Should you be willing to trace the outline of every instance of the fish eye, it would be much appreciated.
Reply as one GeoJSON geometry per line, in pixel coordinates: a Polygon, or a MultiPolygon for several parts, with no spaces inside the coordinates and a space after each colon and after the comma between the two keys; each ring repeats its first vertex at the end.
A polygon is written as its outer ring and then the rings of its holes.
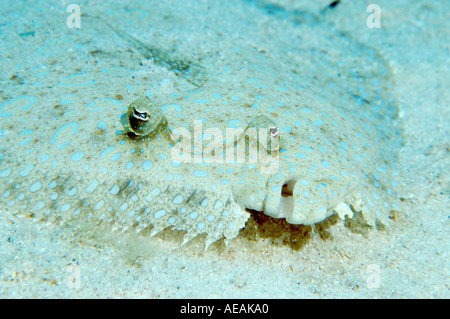
{"type": "Polygon", "coordinates": [[[156,137],[159,134],[166,131],[167,127],[167,120],[163,113],[161,108],[153,105],[149,99],[141,98],[134,101],[129,105],[127,113],[128,119],[128,129],[132,135],[132,136],[147,137],[151,139],[156,137]]]}
{"type": "Polygon", "coordinates": [[[150,118],[149,117],[148,113],[144,111],[145,112],[140,112],[135,108],[133,108],[133,116],[137,119],[142,121],[146,121],[150,118]]]}

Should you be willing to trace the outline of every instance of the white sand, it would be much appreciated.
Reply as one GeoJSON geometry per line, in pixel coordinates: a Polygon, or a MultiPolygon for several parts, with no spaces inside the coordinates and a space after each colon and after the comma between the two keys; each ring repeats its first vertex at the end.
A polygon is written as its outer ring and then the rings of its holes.
{"type": "MultiPolygon", "coordinates": [[[[336,7],[336,23],[362,42],[377,48],[394,68],[397,98],[401,105],[405,142],[400,158],[403,182],[409,187],[406,196],[410,204],[406,216],[392,222],[390,232],[371,231],[367,236],[352,233],[339,222],[330,229],[334,239],[325,241],[314,237],[300,250],[294,251],[288,246],[271,244],[269,240],[253,242],[239,236],[227,248],[215,243],[206,253],[201,238],[193,240],[187,247],[178,248],[176,234],[165,233],[152,240],[143,237],[115,236],[98,238],[77,234],[71,229],[64,229],[0,213],[0,296],[4,298],[43,297],[86,298],[92,297],[187,298],[450,298],[449,233],[450,95],[450,65],[448,9],[445,2],[434,1],[382,0],[376,1],[382,10],[382,28],[370,30],[352,22],[359,18],[363,26],[368,15],[365,10],[367,3],[356,5],[344,0],[345,4],[336,7]],[[77,265],[80,275],[80,288],[71,288],[67,283],[73,268],[67,265],[77,265]],[[372,287],[377,285],[377,270],[380,275],[379,287],[372,287]]],[[[291,7],[292,1],[277,1],[291,7]]]]}

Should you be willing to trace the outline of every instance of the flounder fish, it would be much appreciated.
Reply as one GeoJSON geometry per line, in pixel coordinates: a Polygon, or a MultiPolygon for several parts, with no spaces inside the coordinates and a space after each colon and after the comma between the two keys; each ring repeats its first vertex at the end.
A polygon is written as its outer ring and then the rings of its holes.
{"type": "MultiPolygon", "coordinates": [[[[343,218],[351,218],[354,212],[361,212],[368,224],[387,223],[390,210],[400,209],[392,168],[400,142],[396,121],[397,107],[391,93],[392,85],[389,66],[375,50],[361,44],[339,31],[325,20],[299,23],[273,17],[255,3],[232,1],[200,10],[187,5],[180,11],[179,4],[168,1],[163,8],[154,4],[140,4],[121,25],[107,26],[104,19],[89,18],[81,30],[63,28],[56,19],[48,17],[46,32],[39,32],[19,50],[7,44],[1,58],[9,63],[2,75],[9,74],[0,105],[0,209],[37,219],[76,226],[88,224],[106,231],[138,231],[149,229],[152,236],[167,228],[185,231],[184,244],[201,233],[206,233],[206,247],[222,238],[231,239],[237,236],[250,216],[249,210],[258,211],[276,218],[285,218],[288,223],[309,225],[319,222],[336,213],[343,218]],[[171,16],[164,31],[168,42],[158,42],[153,33],[140,37],[141,30],[153,30],[161,25],[147,17],[150,12],[171,16]],[[182,13],[193,24],[187,32],[180,29],[177,19],[182,13]],[[189,30],[201,30],[209,39],[188,37],[189,30]],[[184,39],[171,49],[167,49],[173,38],[184,39]],[[219,22],[211,17],[225,15],[219,22]]],[[[11,24],[1,36],[2,43],[15,43],[19,32],[11,24]]]]}

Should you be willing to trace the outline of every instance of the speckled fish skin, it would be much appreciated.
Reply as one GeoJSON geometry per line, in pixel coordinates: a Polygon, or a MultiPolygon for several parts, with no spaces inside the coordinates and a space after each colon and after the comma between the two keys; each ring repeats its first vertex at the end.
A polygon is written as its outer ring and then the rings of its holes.
{"type": "MultiPolygon", "coordinates": [[[[231,1],[203,11],[187,5],[183,12],[195,22],[197,16],[218,15],[222,10],[240,16],[211,22],[208,27],[218,35],[199,46],[204,52],[201,62],[209,77],[200,88],[173,72],[158,68],[148,78],[145,67],[139,64],[139,53],[128,51],[127,43],[111,34],[101,34],[115,44],[108,48],[98,47],[94,24],[84,33],[78,34],[59,28],[56,22],[48,22],[53,31],[53,39],[44,33],[29,41],[15,57],[9,56],[9,73],[26,73],[24,85],[9,79],[0,108],[0,197],[0,208],[39,219],[77,226],[81,223],[121,231],[151,227],[153,235],[168,227],[186,232],[184,243],[202,233],[206,233],[206,247],[220,238],[234,239],[250,216],[246,209],[254,209],[295,224],[318,223],[337,211],[341,215],[360,210],[369,224],[386,223],[390,209],[398,209],[398,197],[390,167],[395,161],[395,151],[397,147],[396,107],[389,92],[391,88],[389,68],[375,50],[361,45],[336,31],[331,25],[326,28],[316,25],[295,25],[281,20],[264,23],[265,15],[258,8],[231,1]],[[198,142],[199,136],[194,136],[194,122],[201,120],[203,133],[209,128],[218,128],[224,135],[227,127],[245,128],[258,116],[274,123],[280,130],[279,166],[273,174],[261,174],[261,163],[194,163],[180,163],[172,159],[172,150],[177,141],[170,138],[170,131],[185,127],[191,134],[191,144],[198,142]],[[154,105],[160,106],[168,122],[168,129],[153,138],[133,139],[126,135],[123,118],[129,104],[146,94],[154,105]],[[36,49],[55,45],[66,49],[52,56],[36,60],[26,61],[25,56],[36,49]],[[91,52],[112,50],[117,45],[117,51],[98,58],[91,52]],[[245,6],[245,10],[235,12],[236,7],[245,6]],[[240,28],[247,32],[232,33],[240,28]]],[[[180,14],[179,3],[168,1],[163,9],[175,16],[180,14]]],[[[146,29],[148,21],[130,13],[129,19],[146,29]]],[[[15,35],[11,32],[3,34],[2,42],[11,42],[15,35]]],[[[157,9],[149,5],[133,12],[152,12],[157,9]]],[[[188,51],[197,45],[189,42],[179,45],[188,51]]],[[[126,32],[136,35],[140,31],[124,25],[126,32]]],[[[204,135],[203,148],[208,145],[208,138],[204,135]]]]}

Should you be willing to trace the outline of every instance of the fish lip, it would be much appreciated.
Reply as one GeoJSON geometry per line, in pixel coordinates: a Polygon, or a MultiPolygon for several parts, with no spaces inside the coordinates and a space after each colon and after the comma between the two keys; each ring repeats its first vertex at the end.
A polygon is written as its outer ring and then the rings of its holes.
{"type": "Polygon", "coordinates": [[[279,136],[279,129],[276,127],[270,127],[271,136],[275,138],[279,136]]]}

